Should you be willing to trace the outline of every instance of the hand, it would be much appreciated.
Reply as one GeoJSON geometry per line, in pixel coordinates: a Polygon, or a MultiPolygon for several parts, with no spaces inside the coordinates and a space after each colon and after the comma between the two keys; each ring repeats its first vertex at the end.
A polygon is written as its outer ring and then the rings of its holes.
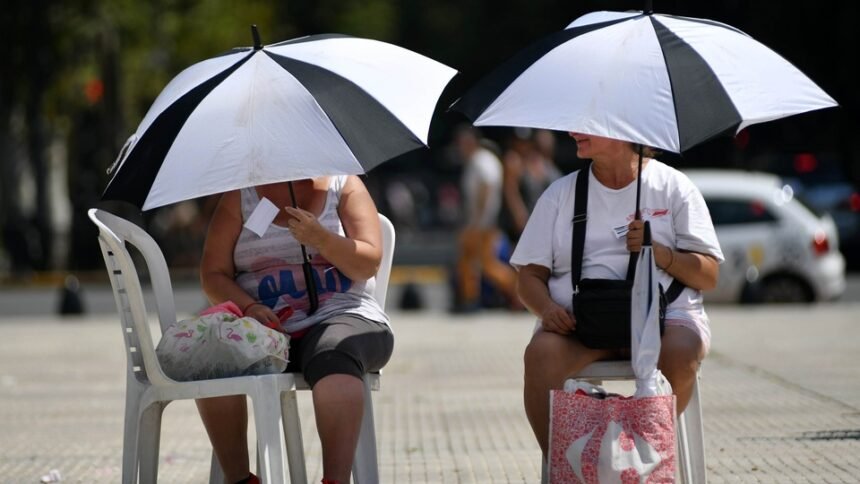
{"type": "Polygon", "coordinates": [[[297,241],[304,245],[319,248],[330,234],[330,232],[322,226],[314,215],[307,211],[302,209],[286,206],[285,210],[291,218],[287,223],[289,229],[297,241]]]}
{"type": "Polygon", "coordinates": [[[628,231],[626,235],[626,246],[628,251],[633,252],[640,252],[644,238],[644,222],[641,220],[633,220],[628,226],[628,231]]]}
{"type": "Polygon", "coordinates": [[[564,335],[570,333],[575,330],[576,324],[574,317],[564,308],[553,301],[540,313],[542,328],[546,331],[564,335]]]}
{"type": "Polygon", "coordinates": [[[265,326],[274,329],[278,331],[282,331],[279,319],[269,307],[261,303],[256,303],[247,308],[244,314],[245,317],[253,318],[265,326]]]}

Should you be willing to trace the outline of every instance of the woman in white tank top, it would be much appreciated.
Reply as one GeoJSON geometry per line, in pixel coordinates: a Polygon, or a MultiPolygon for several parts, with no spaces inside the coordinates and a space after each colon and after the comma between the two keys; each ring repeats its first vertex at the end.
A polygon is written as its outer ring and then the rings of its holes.
{"type": "MultiPolygon", "coordinates": [[[[387,317],[373,298],[374,278],[382,257],[382,242],[377,210],[363,182],[357,176],[340,176],[293,181],[296,209],[287,182],[253,187],[226,193],[221,198],[211,221],[201,262],[201,283],[212,304],[232,301],[242,308],[245,315],[291,335],[290,365],[286,371],[302,371],[312,388],[314,405],[323,451],[324,482],[348,482],[362,415],[363,401],[362,374],[380,369],[391,356],[393,341],[387,317]],[[281,209],[261,236],[243,226],[264,197],[281,209]],[[305,281],[300,244],[304,245],[311,260],[313,281],[305,281]],[[319,305],[315,312],[309,309],[307,286],[312,282],[317,287],[319,305]]],[[[257,482],[249,470],[247,447],[247,411],[244,395],[198,400],[198,407],[228,482],[257,482]]]]}

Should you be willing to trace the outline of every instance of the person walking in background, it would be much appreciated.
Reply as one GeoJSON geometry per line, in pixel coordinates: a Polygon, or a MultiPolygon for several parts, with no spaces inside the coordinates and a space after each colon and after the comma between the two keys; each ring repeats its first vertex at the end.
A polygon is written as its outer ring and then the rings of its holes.
{"type": "Polygon", "coordinates": [[[555,165],[552,158],[554,151],[554,136],[549,130],[515,130],[508,150],[504,156],[504,176],[503,189],[505,205],[509,218],[508,234],[515,243],[525,227],[527,220],[539,197],[548,186],[562,175],[560,171],[555,165]]]}
{"type": "Polygon", "coordinates": [[[464,125],[457,128],[454,140],[458,152],[464,164],[461,184],[464,202],[464,212],[465,224],[459,236],[459,255],[456,268],[457,274],[457,310],[474,310],[480,308],[480,291],[482,275],[509,301],[515,301],[516,272],[504,261],[500,260],[497,254],[497,245],[502,234],[498,226],[498,222],[502,204],[503,166],[497,155],[482,145],[477,130],[470,126],[464,125]]]}

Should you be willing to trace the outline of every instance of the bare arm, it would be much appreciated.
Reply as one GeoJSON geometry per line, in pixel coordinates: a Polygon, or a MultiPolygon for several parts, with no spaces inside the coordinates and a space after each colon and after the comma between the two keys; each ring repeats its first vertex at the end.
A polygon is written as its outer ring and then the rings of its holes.
{"type": "Polygon", "coordinates": [[[519,189],[519,181],[522,171],[522,161],[518,153],[508,153],[505,158],[504,165],[503,190],[505,201],[512,217],[514,225],[517,231],[520,232],[524,229],[529,214],[519,189]]]}
{"type": "Polygon", "coordinates": [[[311,213],[304,210],[286,207],[286,211],[293,217],[288,224],[294,236],[299,242],[315,248],[330,262],[349,278],[355,280],[367,280],[375,275],[380,265],[382,254],[381,232],[377,210],[374,203],[362,181],[357,176],[350,176],[342,190],[338,211],[346,236],[340,236],[322,227],[311,213]]]}
{"type": "Polygon", "coordinates": [[[527,309],[541,319],[541,323],[544,330],[561,334],[567,334],[575,329],[575,321],[572,315],[563,307],[558,304],[551,298],[547,284],[550,276],[550,270],[546,267],[534,264],[530,264],[519,269],[517,280],[517,293],[520,299],[527,309]]]}
{"type": "Polygon", "coordinates": [[[233,259],[233,251],[242,229],[242,221],[239,191],[232,191],[221,196],[209,226],[201,260],[200,273],[201,285],[211,304],[218,304],[230,300],[242,308],[247,308],[246,314],[265,324],[278,324],[278,318],[268,307],[258,304],[249,306],[257,301],[235,282],[235,267],[233,259]]]}
{"type": "MultiPolygon", "coordinates": [[[[653,242],[653,251],[656,265],[689,287],[703,291],[712,289],[716,286],[719,275],[719,264],[716,259],[709,255],[690,251],[674,250],[657,242],[653,242]]],[[[630,223],[627,238],[627,248],[632,252],[638,252],[641,248],[644,235],[644,222],[640,220],[635,220],[630,223]]]]}
{"type": "Polygon", "coordinates": [[[659,268],[665,271],[689,287],[704,291],[710,290],[716,287],[719,276],[719,264],[716,259],[709,255],[689,251],[677,250],[655,243],[654,246],[655,262],[659,268]]]}

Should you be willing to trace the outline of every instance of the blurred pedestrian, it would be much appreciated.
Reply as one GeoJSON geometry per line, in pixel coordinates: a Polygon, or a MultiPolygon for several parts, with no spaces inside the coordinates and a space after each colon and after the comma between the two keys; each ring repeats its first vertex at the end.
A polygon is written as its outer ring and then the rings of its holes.
{"type": "Polygon", "coordinates": [[[515,130],[510,142],[508,151],[504,154],[504,176],[503,189],[506,212],[509,219],[507,228],[508,234],[514,242],[519,239],[529,216],[541,194],[552,182],[561,177],[561,171],[556,167],[552,158],[554,150],[554,135],[548,130],[515,130]]]}
{"type": "Polygon", "coordinates": [[[502,235],[498,225],[502,202],[503,167],[497,155],[484,146],[476,129],[465,124],[457,129],[454,140],[459,154],[464,164],[461,182],[464,204],[464,225],[459,236],[459,256],[457,264],[457,310],[472,310],[479,309],[482,276],[509,301],[515,301],[515,290],[516,272],[498,256],[498,248],[502,235]]]}

